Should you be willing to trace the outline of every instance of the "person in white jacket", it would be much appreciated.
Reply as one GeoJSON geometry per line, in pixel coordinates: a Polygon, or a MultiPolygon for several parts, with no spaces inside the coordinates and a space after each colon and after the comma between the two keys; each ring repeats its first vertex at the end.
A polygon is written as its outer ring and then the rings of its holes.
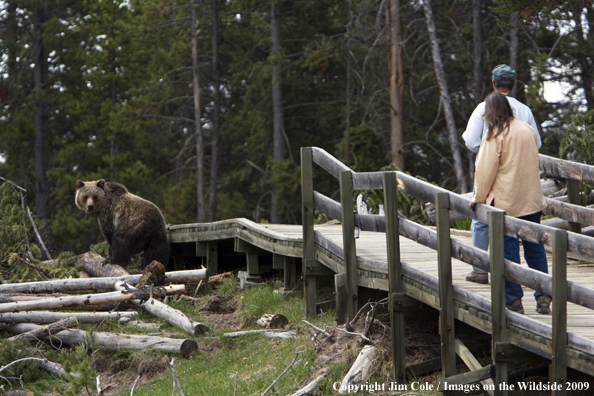
{"type": "MultiPolygon", "coordinates": [[[[486,98],[485,121],[490,126],[480,146],[475,173],[475,194],[469,206],[474,210],[474,203],[483,203],[506,211],[506,216],[514,217],[540,224],[541,214],[547,203],[541,189],[540,180],[538,145],[538,134],[529,124],[514,118],[512,109],[506,97],[498,92],[494,92],[486,98]]],[[[530,268],[548,274],[547,259],[543,245],[522,239],[525,260],[530,268]]],[[[524,313],[522,302],[523,290],[519,284],[506,280],[506,307],[514,311],[524,313]]],[[[520,264],[519,242],[517,238],[505,235],[504,240],[504,258],[520,264]]],[[[534,294],[536,301],[536,311],[541,314],[550,314],[551,297],[537,290],[534,294]]]]}
{"type": "MultiPolygon", "coordinates": [[[[495,67],[492,72],[492,84],[494,91],[501,93],[505,95],[514,113],[514,118],[527,123],[536,131],[538,148],[541,148],[542,143],[537,124],[530,108],[509,95],[514,87],[515,81],[515,70],[508,65],[502,64],[495,67]]],[[[468,122],[466,130],[462,136],[468,149],[475,153],[478,152],[483,138],[488,128],[487,124],[483,118],[485,111],[485,102],[481,102],[474,110],[468,122]]],[[[488,249],[489,240],[488,235],[488,225],[484,223],[472,219],[471,231],[473,246],[484,250],[488,249]]],[[[473,267],[473,269],[466,277],[467,281],[479,283],[488,283],[488,273],[477,267],[473,267]]]]}

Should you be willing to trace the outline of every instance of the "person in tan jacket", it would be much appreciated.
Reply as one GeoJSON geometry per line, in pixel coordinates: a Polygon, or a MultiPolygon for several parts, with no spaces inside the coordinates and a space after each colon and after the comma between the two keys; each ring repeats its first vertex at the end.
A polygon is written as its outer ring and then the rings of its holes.
{"type": "MultiPolygon", "coordinates": [[[[495,91],[486,98],[484,119],[489,127],[480,146],[475,173],[475,195],[470,204],[472,210],[475,203],[484,203],[506,211],[506,215],[537,223],[540,223],[541,213],[546,204],[541,188],[540,181],[538,151],[538,135],[530,125],[514,118],[512,108],[504,95],[495,91]]],[[[546,254],[542,245],[522,240],[525,260],[530,268],[543,272],[548,273],[546,254]]],[[[523,291],[520,285],[506,280],[506,304],[509,309],[522,313],[524,312],[522,304],[523,291]]],[[[520,264],[519,240],[513,237],[504,236],[505,258],[520,264]]],[[[534,295],[537,302],[537,313],[549,314],[551,297],[537,291],[534,295]]]]}

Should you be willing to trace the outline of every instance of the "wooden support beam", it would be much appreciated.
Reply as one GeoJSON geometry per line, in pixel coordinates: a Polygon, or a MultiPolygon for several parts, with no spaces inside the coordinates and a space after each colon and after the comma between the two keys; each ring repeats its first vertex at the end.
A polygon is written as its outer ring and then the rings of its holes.
{"type": "MultiPolygon", "coordinates": [[[[567,380],[567,343],[568,343],[567,330],[567,232],[563,230],[557,230],[553,235],[553,312],[553,324],[552,351],[553,355],[552,359],[551,382],[564,385],[567,380]]],[[[553,396],[563,396],[567,394],[565,387],[560,388],[552,391],[553,396]]]]}
{"type": "Polygon", "coordinates": [[[207,246],[207,242],[203,242],[199,241],[197,242],[196,243],[196,249],[195,256],[198,257],[206,257],[207,255],[208,248],[207,246]]]}
{"type": "Polygon", "coordinates": [[[297,281],[296,276],[296,259],[292,257],[283,256],[278,254],[273,254],[273,269],[278,269],[283,270],[283,274],[284,286],[285,290],[289,290],[294,288],[297,281]]]}
{"type": "Polygon", "coordinates": [[[339,178],[340,184],[340,195],[342,218],[342,229],[344,256],[344,260],[347,277],[347,290],[349,297],[347,304],[347,316],[352,319],[357,312],[358,298],[357,265],[355,234],[355,230],[353,204],[353,183],[351,171],[342,171],[339,178]]]}
{"type": "Polygon", "coordinates": [[[317,296],[316,289],[316,276],[308,274],[306,270],[306,262],[309,260],[315,260],[314,239],[314,220],[313,175],[313,156],[311,147],[301,147],[301,174],[302,196],[302,214],[303,254],[302,258],[304,293],[304,314],[306,318],[316,316],[316,310],[317,296]]]}
{"type": "Polygon", "coordinates": [[[250,276],[260,277],[260,270],[259,265],[258,254],[253,252],[245,252],[246,258],[247,273],[250,276]]]}
{"type": "MultiPolygon", "coordinates": [[[[456,353],[464,362],[471,371],[477,370],[483,368],[483,367],[466,346],[459,339],[455,339],[455,345],[456,353]]],[[[495,395],[493,390],[495,387],[492,379],[491,378],[481,381],[483,388],[490,396],[495,395]]]]}
{"type": "Polygon", "coordinates": [[[218,245],[217,241],[207,241],[206,244],[206,257],[207,273],[209,277],[213,276],[218,274],[218,245]]]}
{"type": "Polygon", "coordinates": [[[385,216],[389,293],[389,305],[391,329],[391,345],[393,372],[393,381],[399,384],[406,384],[407,378],[406,374],[405,349],[404,314],[402,310],[404,290],[404,285],[402,275],[402,266],[400,256],[398,206],[397,202],[398,184],[395,172],[386,172],[383,176],[383,183],[385,210],[385,216]]]}
{"type": "Polygon", "coordinates": [[[492,311],[492,351],[493,361],[496,367],[496,374],[494,382],[496,386],[494,395],[500,395],[504,396],[508,394],[506,389],[501,389],[500,385],[508,382],[507,373],[507,363],[496,361],[495,344],[498,342],[507,342],[507,336],[506,331],[507,323],[506,318],[505,273],[504,248],[504,236],[503,232],[504,222],[504,216],[502,212],[491,212],[488,214],[489,220],[489,246],[491,266],[491,289],[492,311]]]}
{"type": "Polygon", "coordinates": [[[479,369],[465,373],[455,375],[451,377],[440,379],[438,386],[438,390],[444,390],[444,382],[450,385],[463,384],[469,384],[474,383],[495,377],[496,373],[496,365],[490,365],[479,369]]]}
{"type": "MultiPolygon", "coordinates": [[[[567,178],[566,183],[568,202],[575,205],[581,205],[580,190],[579,186],[580,182],[578,180],[568,179],[567,178]]],[[[578,222],[573,222],[569,222],[570,231],[576,233],[581,233],[581,224],[578,222]]],[[[587,224],[590,225],[594,225],[594,224],[587,224]]]]}
{"type": "Polygon", "coordinates": [[[242,239],[238,237],[234,239],[234,251],[238,253],[261,253],[263,250],[257,247],[242,239]]]}
{"type": "Polygon", "coordinates": [[[526,351],[521,348],[517,347],[512,344],[508,342],[495,342],[495,362],[516,362],[521,360],[526,359],[526,351]]]}
{"type": "Polygon", "coordinates": [[[440,326],[442,365],[442,373],[443,377],[450,377],[456,374],[456,357],[453,297],[452,277],[451,254],[450,226],[449,207],[449,195],[445,193],[437,193],[436,198],[437,250],[439,283],[440,309],[440,316],[439,320],[440,326]]]}
{"type": "Polygon", "coordinates": [[[337,318],[336,319],[338,325],[346,324],[347,319],[347,313],[346,308],[348,297],[348,293],[346,288],[347,278],[346,273],[340,273],[334,275],[335,287],[336,309],[337,318]]]}

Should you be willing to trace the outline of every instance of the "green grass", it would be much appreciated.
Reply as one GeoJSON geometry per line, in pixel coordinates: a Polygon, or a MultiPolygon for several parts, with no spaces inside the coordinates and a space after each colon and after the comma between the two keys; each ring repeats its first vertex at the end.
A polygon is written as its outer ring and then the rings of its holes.
{"type": "Polygon", "coordinates": [[[471,229],[472,219],[468,218],[461,218],[463,219],[458,219],[454,221],[453,229],[454,228],[460,230],[465,230],[470,231],[471,229]]]}
{"type": "MultiPolygon", "coordinates": [[[[188,336],[172,326],[165,324],[164,333],[175,336],[193,338],[199,345],[198,351],[186,358],[176,355],[169,355],[156,351],[123,351],[116,353],[108,353],[102,350],[90,351],[81,346],[74,349],[53,350],[49,345],[44,351],[45,356],[64,365],[66,371],[79,373],[67,383],[40,370],[37,363],[22,363],[13,373],[23,374],[24,386],[40,395],[49,390],[58,390],[64,395],[87,395],[86,387],[94,394],[96,373],[90,368],[91,359],[101,361],[104,370],[108,367],[121,373],[129,384],[129,388],[121,391],[117,396],[127,396],[140,366],[154,363],[166,368],[164,360],[175,358],[175,370],[185,394],[195,396],[234,395],[237,374],[237,395],[259,395],[272,384],[294,359],[297,352],[302,352],[293,366],[279,381],[268,395],[286,395],[300,388],[323,368],[328,376],[319,385],[318,395],[336,395],[334,384],[340,382],[356,357],[358,350],[350,350],[337,361],[316,360],[318,353],[314,349],[309,328],[303,324],[303,300],[300,294],[283,300],[281,294],[275,292],[276,284],[242,290],[237,288],[235,279],[231,279],[206,293],[206,288],[199,293],[200,302],[195,306],[182,301],[170,301],[172,306],[183,311],[195,320],[200,320],[199,307],[215,293],[226,296],[238,306],[243,324],[248,327],[242,330],[260,329],[254,322],[265,313],[281,314],[289,318],[289,325],[298,332],[292,339],[274,339],[259,335],[248,335],[236,338],[223,337],[223,334],[236,329],[213,330],[205,335],[194,337],[188,336]]],[[[171,370],[167,368],[163,371],[156,370],[151,379],[135,388],[134,396],[168,395],[173,391],[171,370]]],[[[0,364],[6,364],[25,355],[34,357],[36,348],[35,344],[7,342],[3,339],[3,349],[0,353],[0,364]]],[[[385,341],[381,346],[384,350],[373,375],[366,383],[389,383],[390,361],[386,353],[389,342],[385,341]]],[[[99,326],[81,325],[81,329],[88,331],[106,331],[128,333],[139,333],[138,329],[115,323],[105,323],[99,326]]],[[[319,327],[335,325],[334,313],[330,312],[307,320],[319,327]]],[[[146,321],[165,323],[143,313],[141,318],[146,321]]],[[[439,393],[419,392],[420,396],[433,396],[439,393]]],[[[19,390],[17,381],[12,381],[14,387],[19,390]]],[[[112,382],[123,381],[117,377],[112,382]]]]}
{"type": "MultiPolygon", "coordinates": [[[[218,350],[203,352],[199,351],[187,359],[176,357],[175,369],[185,394],[194,395],[233,395],[235,387],[235,373],[237,373],[238,395],[259,395],[278,377],[293,360],[298,351],[302,352],[297,361],[287,374],[275,386],[272,395],[287,394],[298,389],[309,375],[316,355],[309,334],[303,333],[292,339],[273,339],[258,335],[248,335],[237,338],[222,337],[226,331],[212,331],[207,335],[196,338],[200,346],[209,345],[218,345],[218,350]]],[[[303,302],[299,296],[285,299],[270,286],[234,290],[240,306],[242,321],[252,324],[265,313],[284,314],[289,320],[290,325],[301,323],[303,312],[303,302]]],[[[168,370],[158,377],[135,389],[134,394],[140,396],[144,395],[167,394],[172,391],[172,372],[168,370]]],[[[187,313],[189,308],[176,303],[177,307],[187,313]]],[[[320,324],[324,322],[332,322],[330,318],[317,319],[320,324]]],[[[122,391],[119,395],[130,395],[130,390],[122,391]]],[[[230,291],[224,288],[220,292],[229,295],[230,291]]]]}

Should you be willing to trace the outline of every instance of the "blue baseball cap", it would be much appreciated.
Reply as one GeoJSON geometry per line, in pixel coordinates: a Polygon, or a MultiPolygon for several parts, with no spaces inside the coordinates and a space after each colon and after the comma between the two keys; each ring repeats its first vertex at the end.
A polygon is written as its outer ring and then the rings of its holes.
{"type": "Polygon", "coordinates": [[[492,76],[493,80],[500,81],[514,81],[515,77],[515,73],[514,69],[509,66],[505,64],[502,64],[495,67],[492,72],[492,76]]]}

